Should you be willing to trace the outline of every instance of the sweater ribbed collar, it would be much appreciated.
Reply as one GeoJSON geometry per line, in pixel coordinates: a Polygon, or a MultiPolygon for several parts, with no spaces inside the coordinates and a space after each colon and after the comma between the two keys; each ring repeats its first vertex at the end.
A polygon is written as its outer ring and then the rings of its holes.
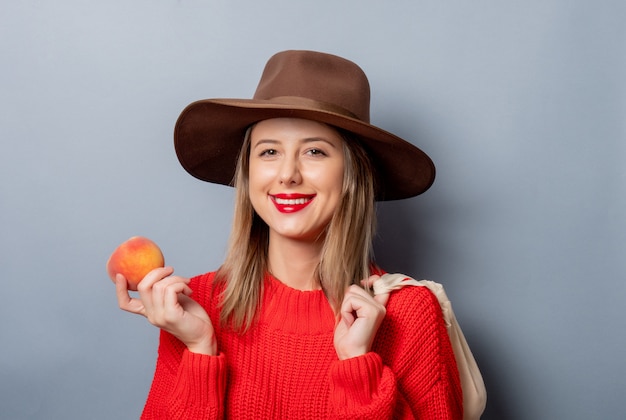
{"type": "Polygon", "coordinates": [[[260,317],[259,324],[283,332],[298,334],[327,334],[334,330],[335,322],[334,312],[322,290],[303,291],[292,288],[286,285],[272,275],[267,274],[265,280],[265,288],[260,317]]]}

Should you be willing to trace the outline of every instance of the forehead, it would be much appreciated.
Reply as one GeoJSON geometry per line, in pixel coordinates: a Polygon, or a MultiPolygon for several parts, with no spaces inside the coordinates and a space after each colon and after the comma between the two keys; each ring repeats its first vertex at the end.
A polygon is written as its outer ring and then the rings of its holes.
{"type": "Polygon", "coordinates": [[[297,140],[314,138],[318,138],[330,141],[342,142],[344,140],[338,130],[326,124],[315,121],[297,118],[274,118],[260,121],[253,126],[250,134],[252,143],[265,139],[278,140],[297,140]]]}

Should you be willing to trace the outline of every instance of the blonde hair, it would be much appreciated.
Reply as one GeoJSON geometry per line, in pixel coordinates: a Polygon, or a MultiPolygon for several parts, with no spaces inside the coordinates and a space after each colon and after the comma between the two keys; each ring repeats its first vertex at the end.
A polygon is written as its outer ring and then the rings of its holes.
{"type": "MultiPolygon", "coordinates": [[[[346,288],[369,276],[373,259],[372,242],[375,229],[375,190],[373,170],[367,153],[352,135],[335,128],[343,138],[344,172],[342,198],[326,230],[320,260],[316,274],[333,309],[338,313],[346,288]]],[[[236,196],[233,222],[226,259],[218,271],[216,281],[225,284],[222,295],[220,321],[223,326],[229,326],[240,332],[245,332],[254,322],[263,295],[264,279],[268,266],[269,229],[265,223],[255,212],[248,195],[249,183],[250,126],[246,133],[238,160],[235,176],[236,196]]]]}

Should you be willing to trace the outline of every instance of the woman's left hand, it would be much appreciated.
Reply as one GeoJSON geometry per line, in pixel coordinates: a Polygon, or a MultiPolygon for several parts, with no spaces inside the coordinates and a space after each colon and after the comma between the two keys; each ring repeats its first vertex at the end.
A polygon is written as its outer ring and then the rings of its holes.
{"type": "MultiPolygon", "coordinates": [[[[347,290],[342,303],[338,322],[335,329],[334,338],[334,345],[339,359],[343,360],[365,354],[370,351],[376,334],[386,314],[385,306],[389,298],[388,294],[372,296],[364,289],[356,285],[352,285],[347,290]]],[[[362,282],[370,285],[380,276],[372,276],[362,282]]]]}

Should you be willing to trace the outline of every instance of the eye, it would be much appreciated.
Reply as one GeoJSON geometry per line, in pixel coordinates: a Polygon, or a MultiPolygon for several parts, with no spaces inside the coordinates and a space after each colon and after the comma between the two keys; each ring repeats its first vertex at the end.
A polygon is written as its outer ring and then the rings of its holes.
{"type": "Polygon", "coordinates": [[[271,157],[276,155],[277,153],[278,152],[274,149],[263,149],[259,154],[260,157],[271,157]]]}
{"type": "Polygon", "coordinates": [[[327,156],[327,155],[322,149],[316,148],[310,148],[312,149],[308,149],[306,153],[311,156],[318,157],[327,156]]]}

